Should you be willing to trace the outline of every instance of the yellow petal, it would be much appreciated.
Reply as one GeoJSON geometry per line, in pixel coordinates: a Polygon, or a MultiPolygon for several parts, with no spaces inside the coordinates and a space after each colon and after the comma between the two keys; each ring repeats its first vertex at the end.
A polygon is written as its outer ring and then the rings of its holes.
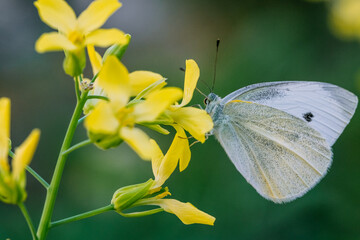
{"type": "Polygon", "coordinates": [[[107,20],[117,9],[121,7],[121,3],[120,3],[116,0],[97,0],[92,2],[84,12],[82,12],[78,19],[78,29],[84,33],[86,33],[85,34],[101,27],[107,20]]]}
{"type": "Polygon", "coordinates": [[[165,156],[159,161],[161,150],[157,147],[153,148],[158,150],[155,152],[153,158],[157,163],[152,167],[157,169],[153,170],[156,184],[153,187],[155,188],[163,185],[165,181],[169,178],[175,169],[180,159],[180,171],[184,170],[187,166],[190,160],[191,155],[189,147],[189,143],[186,135],[183,129],[178,126],[174,126],[177,132],[171,145],[165,156]]]}
{"type": "Polygon", "coordinates": [[[161,163],[164,157],[164,156],[160,148],[156,142],[155,140],[151,139],[150,142],[152,146],[153,150],[152,156],[151,159],[152,165],[152,169],[154,176],[158,176],[159,171],[161,163]]]}
{"type": "Polygon", "coordinates": [[[115,114],[111,106],[108,102],[100,102],[88,116],[86,117],[85,122],[85,127],[86,127],[88,131],[95,133],[106,134],[115,134],[118,129],[119,125],[118,119],[115,116],[115,114]]]}
{"type": "Polygon", "coordinates": [[[150,143],[150,139],[146,134],[146,133],[139,129],[138,128],[122,127],[120,131],[120,137],[123,138],[126,143],[144,160],[150,160],[152,156],[153,152],[152,144],[150,143]]]}
{"type": "Polygon", "coordinates": [[[214,217],[198,209],[190,203],[183,203],[177,200],[173,199],[157,199],[157,204],[163,208],[167,212],[175,214],[183,223],[187,225],[190,224],[194,224],[196,223],[201,224],[214,225],[215,219],[214,217]]]}
{"type": "Polygon", "coordinates": [[[130,89],[128,71],[126,68],[115,56],[112,55],[107,57],[105,62],[99,74],[99,78],[97,80],[100,87],[104,89],[104,90],[112,101],[118,101],[121,105],[125,106],[130,96],[130,89]]]}
{"type": "Polygon", "coordinates": [[[132,89],[131,96],[135,96],[150,85],[159,80],[163,79],[163,77],[159,74],[153,72],[147,71],[135,71],[131,73],[130,72],[129,77],[131,88],[132,89]]]}
{"type": "Polygon", "coordinates": [[[24,142],[17,148],[15,152],[15,156],[12,162],[13,174],[14,179],[18,180],[25,169],[26,166],[29,165],[37,147],[40,136],[40,130],[38,129],[34,129],[24,142]]]}
{"type": "Polygon", "coordinates": [[[1,169],[5,171],[9,171],[8,158],[9,145],[10,129],[10,113],[11,109],[10,105],[11,105],[10,99],[6,98],[0,98],[0,171],[1,173],[1,169]]]}
{"type": "Polygon", "coordinates": [[[210,131],[213,127],[213,123],[211,118],[204,110],[192,107],[185,107],[181,108],[171,111],[166,112],[173,118],[173,120],[187,131],[196,139],[203,143],[205,140],[205,134],[210,131]]]}
{"type": "Polygon", "coordinates": [[[192,98],[194,90],[195,90],[200,74],[200,72],[199,68],[197,64],[194,60],[190,59],[192,60],[186,60],[186,67],[184,85],[184,94],[183,99],[180,105],[180,106],[184,106],[190,102],[192,98]]]}
{"type": "Polygon", "coordinates": [[[66,34],[75,29],[76,25],[76,16],[73,10],[65,1],[61,0],[39,0],[33,3],[37,7],[41,20],[52,28],[57,29],[61,32],[66,34]]]}
{"type": "Polygon", "coordinates": [[[98,29],[91,32],[90,34],[86,35],[85,45],[91,44],[96,46],[103,47],[107,47],[114,44],[125,44],[128,42],[128,38],[126,37],[125,33],[117,29],[113,28],[114,29],[98,29]]]}
{"type": "Polygon", "coordinates": [[[42,34],[36,42],[35,47],[36,51],[40,53],[51,51],[55,51],[66,50],[73,51],[77,49],[77,46],[72,43],[72,42],[63,35],[59,33],[55,32],[49,32],[51,33],[46,33],[42,34]]]}
{"type": "Polygon", "coordinates": [[[183,128],[179,126],[176,125],[172,126],[176,129],[177,133],[175,136],[177,141],[178,141],[179,147],[176,148],[181,150],[178,155],[179,155],[179,168],[180,172],[186,169],[190,161],[191,157],[191,153],[187,136],[183,128]]]}
{"type": "Polygon", "coordinates": [[[134,115],[137,122],[149,122],[153,121],[167,108],[172,104],[181,98],[182,94],[181,89],[173,87],[168,87],[152,93],[148,95],[148,98],[144,101],[140,103],[135,105],[134,110],[134,115]]]}
{"type": "Polygon", "coordinates": [[[98,52],[97,53],[93,45],[87,45],[88,57],[89,55],[90,62],[92,67],[93,75],[96,75],[100,70],[102,66],[102,58],[98,52]]]}

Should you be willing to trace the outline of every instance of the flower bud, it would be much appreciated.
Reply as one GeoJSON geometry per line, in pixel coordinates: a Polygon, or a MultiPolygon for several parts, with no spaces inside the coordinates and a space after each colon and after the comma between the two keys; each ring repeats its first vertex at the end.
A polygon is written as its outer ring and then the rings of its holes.
{"type": "Polygon", "coordinates": [[[105,60],[109,55],[113,55],[117,57],[119,60],[120,61],[126,50],[129,44],[131,39],[131,35],[127,34],[125,36],[127,40],[125,44],[115,44],[108,48],[105,53],[103,57],[103,62],[105,62],[105,60]]]}
{"type": "Polygon", "coordinates": [[[86,65],[86,59],[85,50],[83,49],[78,49],[80,50],[72,51],[65,51],[65,58],[63,64],[63,68],[66,74],[67,74],[73,77],[79,76],[83,71],[86,65]]]}
{"type": "Polygon", "coordinates": [[[98,147],[101,149],[105,150],[119,146],[123,141],[124,140],[120,138],[118,134],[111,135],[101,134],[97,134],[90,132],[88,132],[89,139],[98,147]]]}
{"type": "Polygon", "coordinates": [[[114,206],[115,210],[120,212],[125,209],[129,208],[131,206],[139,200],[148,195],[150,189],[154,182],[154,180],[150,178],[147,182],[140,184],[132,185],[124,187],[119,189],[115,192],[111,201],[111,202],[114,206]]]}

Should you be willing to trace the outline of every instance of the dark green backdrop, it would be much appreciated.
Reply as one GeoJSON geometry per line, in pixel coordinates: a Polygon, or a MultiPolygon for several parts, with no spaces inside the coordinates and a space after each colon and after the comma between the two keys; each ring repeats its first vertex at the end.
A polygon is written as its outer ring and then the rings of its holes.
{"type": "MultiPolygon", "coordinates": [[[[315,4],[299,0],[249,0],[245,1],[185,0],[181,1],[141,0],[124,0],[122,8],[107,22],[106,27],[117,27],[133,35],[132,42],[124,58],[124,62],[130,71],[140,69],[158,72],[167,77],[171,85],[183,86],[183,73],[178,70],[189,57],[195,59],[200,66],[202,79],[211,83],[215,50],[215,41],[219,36],[222,40],[219,54],[216,93],[223,96],[241,87],[258,82],[284,80],[300,80],[323,81],[339,85],[359,95],[360,84],[356,83],[356,76],[360,68],[360,44],[356,42],[343,42],[332,35],[327,24],[327,8],[325,4],[315,4]]],[[[192,148],[192,158],[189,168],[181,174],[175,173],[167,183],[175,199],[188,201],[217,218],[214,227],[198,225],[184,226],[174,215],[163,213],[143,218],[126,219],[112,212],[51,230],[49,239],[244,239],[360,239],[360,160],[360,116],[358,111],[333,148],[334,152],[334,162],[327,176],[312,190],[303,197],[289,204],[276,205],[260,197],[235,169],[216,140],[212,136],[204,145],[198,144],[192,148]]],[[[12,139],[15,146],[19,145],[33,127],[42,129],[40,144],[31,166],[42,174],[45,179],[50,179],[60,145],[75,102],[72,79],[65,75],[61,68],[63,53],[36,54],[34,50],[34,43],[40,34],[51,30],[40,21],[32,1],[26,0],[0,0],[0,95],[12,98],[12,139]]],[[[54,219],[59,219],[108,204],[114,191],[120,186],[143,182],[152,176],[150,164],[139,159],[125,144],[116,149],[104,152],[93,147],[88,147],[71,155],[67,163],[54,213],[54,219]]],[[[18,208],[0,203],[0,239],[30,239],[30,234],[18,208]]],[[[26,203],[37,223],[46,192],[32,177],[28,176],[28,199],[26,203]]],[[[90,0],[76,0],[69,2],[79,14],[88,4],[90,0]]],[[[80,127],[75,141],[85,139],[84,131],[80,127]]],[[[171,136],[161,138],[164,146],[170,144],[171,136]]],[[[202,97],[197,93],[192,103],[202,103],[202,97]]],[[[207,93],[203,85],[198,86],[207,93]]]]}

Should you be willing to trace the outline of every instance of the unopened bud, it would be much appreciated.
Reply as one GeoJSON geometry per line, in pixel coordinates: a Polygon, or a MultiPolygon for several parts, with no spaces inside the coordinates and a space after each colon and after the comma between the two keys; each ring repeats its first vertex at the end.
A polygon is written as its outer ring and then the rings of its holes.
{"type": "Polygon", "coordinates": [[[119,189],[115,192],[111,201],[112,205],[113,204],[116,211],[121,211],[130,207],[139,200],[148,195],[150,189],[154,182],[154,180],[150,179],[147,182],[140,184],[133,185],[124,187],[119,189]]]}

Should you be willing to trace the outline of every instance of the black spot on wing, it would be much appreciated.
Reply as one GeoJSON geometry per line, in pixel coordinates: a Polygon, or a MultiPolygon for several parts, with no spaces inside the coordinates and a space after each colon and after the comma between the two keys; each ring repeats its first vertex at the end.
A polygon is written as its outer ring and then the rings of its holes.
{"type": "Polygon", "coordinates": [[[313,117],[315,116],[310,112],[305,113],[303,115],[303,117],[307,122],[311,122],[313,117]]]}

